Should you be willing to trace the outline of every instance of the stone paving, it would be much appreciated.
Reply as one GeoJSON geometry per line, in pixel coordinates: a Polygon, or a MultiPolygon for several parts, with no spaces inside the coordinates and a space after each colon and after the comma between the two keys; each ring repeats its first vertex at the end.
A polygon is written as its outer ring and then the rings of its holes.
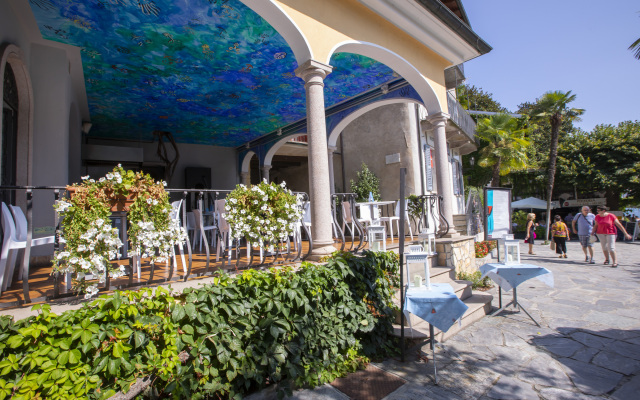
{"type": "MultiPolygon", "coordinates": [[[[568,243],[568,259],[558,259],[547,246],[536,245],[534,256],[523,254],[522,261],[546,267],[554,273],[555,287],[551,288],[534,278],[519,286],[518,299],[542,327],[538,327],[523,313],[509,310],[496,317],[486,317],[447,340],[437,354],[439,385],[434,384],[431,353],[426,344],[418,344],[408,351],[407,362],[391,359],[374,365],[405,379],[407,383],[388,396],[384,400],[417,399],[477,399],[481,400],[504,399],[604,399],[627,400],[640,399],[640,243],[616,243],[620,266],[615,269],[602,264],[603,257],[599,244],[595,244],[596,264],[586,264],[578,242],[572,241],[568,243]]],[[[344,395],[326,384],[322,389],[297,391],[293,398],[308,399],[345,399],[344,395]]],[[[511,292],[502,295],[505,305],[511,298],[511,292]]],[[[494,306],[497,306],[497,288],[493,288],[494,306]]],[[[520,249],[526,253],[526,245],[522,244],[520,249]]]]}

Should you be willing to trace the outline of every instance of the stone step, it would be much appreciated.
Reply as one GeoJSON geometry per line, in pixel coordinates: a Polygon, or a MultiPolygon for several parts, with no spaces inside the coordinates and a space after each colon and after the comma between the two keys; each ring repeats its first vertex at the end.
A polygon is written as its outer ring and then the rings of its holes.
{"type": "MultiPolygon", "coordinates": [[[[435,336],[437,341],[443,342],[454,335],[490,313],[492,309],[492,304],[493,296],[484,292],[473,291],[471,296],[462,301],[469,307],[463,316],[460,323],[455,323],[446,333],[435,328],[435,336]]],[[[429,326],[427,322],[418,318],[412,319],[412,329],[405,325],[405,338],[421,339],[426,340],[429,336],[429,326]]],[[[400,337],[400,324],[394,324],[394,335],[400,337]]]]}
{"type": "MultiPolygon", "coordinates": [[[[429,270],[431,279],[432,282],[445,283],[455,279],[455,270],[452,268],[444,266],[431,266],[429,270]]],[[[417,263],[409,264],[409,273],[408,277],[405,277],[405,280],[409,281],[417,274],[424,277],[424,266],[417,263]]]]}

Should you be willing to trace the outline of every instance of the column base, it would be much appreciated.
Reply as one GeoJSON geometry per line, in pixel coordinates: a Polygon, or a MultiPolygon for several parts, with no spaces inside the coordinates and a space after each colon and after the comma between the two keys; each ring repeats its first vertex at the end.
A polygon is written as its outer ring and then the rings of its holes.
{"type": "Polygon", "coordinates": [[[307,261],[320,261],[324,258],[334,253],[337,249],[333,246],[333,242],[326,244],[320,244],[314,243],[314,247],[311,253],[307,259],[307,261]]]}

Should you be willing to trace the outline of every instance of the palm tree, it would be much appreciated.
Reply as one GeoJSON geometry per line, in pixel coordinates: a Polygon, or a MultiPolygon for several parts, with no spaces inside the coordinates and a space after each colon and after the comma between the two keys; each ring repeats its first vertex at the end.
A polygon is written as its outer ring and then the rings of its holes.
{"type": "Polygon", "coordinates": [[[629,50],[633,51],[634,53],[634,57],[639,60],[640,60],[640,38],[633,42],[629,48],[629,50]]]}
{"type": "Polygon", "coordinates": [[[547,120],[551,126],[547,190],[547,203],[546,240],[549,240],[549,229],[550,221],[551,201],[554,185],[558,148],[558,140],[560,128],[563,122],[580,121],[579,116],[584,113],[584,109],[570,108],[569,103],[573,102],[576,98],[576,94],[571,94],[571,91],[566,92],[558,91],[551,91],[544,94],[533,107],[530,112],[530,116],[534,119],[543,120],[547,120]]]}
{"type": "Polygon", "coordinates": [[[524,169],[527,165],[527,159],[525,150],[529,143],[524,137],[525,129],[520,129],[517,119],[507,114],[497,114],[490,117],[481,119],[478,123],[476,130],[479,138],[486,143],[479,151],[479,159],[478,164],[483,167],[492,167],[492,186],[498,187],[500,183],[500,177],[508,174],[509,172],[524,169]]]}

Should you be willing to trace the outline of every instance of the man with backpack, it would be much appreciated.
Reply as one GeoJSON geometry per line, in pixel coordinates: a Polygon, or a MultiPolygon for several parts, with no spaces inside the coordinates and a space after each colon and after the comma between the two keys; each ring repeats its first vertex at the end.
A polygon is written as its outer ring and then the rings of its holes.
{"type": "Polygon", "coordinates": [[[585,256],[585,261],[591,264],[595,264],[593,257],[594,254],[593,249],[593,244],[591,241],[591,235],[595,219],[595,215],[591,213],[590,207],[587,206],[583,206],[580,213],[577,213],[574,217],[572,223],[573,232],[579,236],[580,243],[585,256]]]}

